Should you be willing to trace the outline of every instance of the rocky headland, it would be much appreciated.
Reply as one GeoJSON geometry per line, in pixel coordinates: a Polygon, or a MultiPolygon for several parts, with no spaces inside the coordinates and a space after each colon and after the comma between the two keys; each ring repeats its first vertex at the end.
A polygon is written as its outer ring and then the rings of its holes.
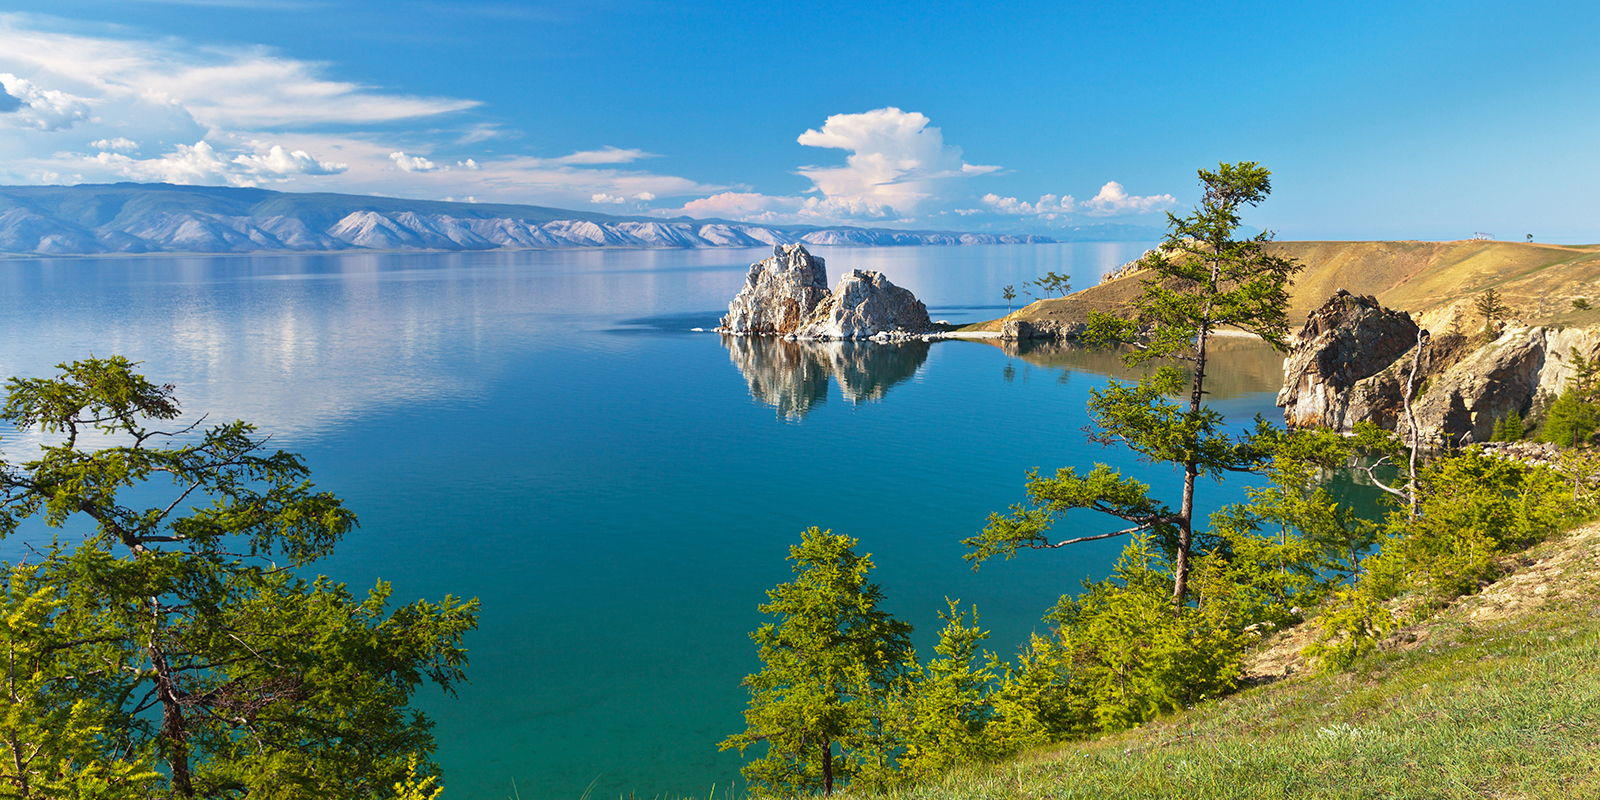
{"type": "Polygon", "coordinates": [[[908,339],[938,332],[925,307],[910,291],[895,285],[878,271],[848,271],[832,291],[827,288],[825,260],[809,253],[802,244],[777,245],[771,257],[752,264],[744,286],[731,303],[717,330],[727,334],[777,336],[801,340],[908,339]]]}

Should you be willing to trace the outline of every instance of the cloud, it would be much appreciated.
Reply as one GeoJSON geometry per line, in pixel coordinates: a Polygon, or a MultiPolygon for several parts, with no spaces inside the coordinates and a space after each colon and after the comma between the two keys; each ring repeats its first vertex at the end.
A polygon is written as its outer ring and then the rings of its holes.
{"type": "Polygon", "coordinates": [[[552,164],[567,165],[593,165],[626,164],[640,159],[654,157],[654,155],[637,149],[622,149],[606,146],[598,150],[575,152],[567,156],[545,160],[552,164]]]}
{"type": "Polygon", "coordinates": [[[76,123],[90,119],[89,105],[81,98],[59,90],[38,88],[31,82],[10,73],[0,73],[0,83],[8,100],[2,105],[9,106],[8,117],[2,118],[12,124],[44,131],[58,131],[70,128],[76,123]]]}
{"type": "Polygon", "coordinates": [[[9,92],[0,87],[0,113],[13,113],[17,111],[21,108],[22,103],[20,99],[9,94],[9,92]]]}
{"type": "Polygon", "coordinates": [[[440,167],[430,160],[419,156],[407,156],[403,151],[397,151],[389,154],[388,158],[393,161],[399,170],[410,173],[419,172],[423,173],[444,170],[448,170],[448,167],[440,167]]]}
{"type": "Polygon", "coordinates": [[[174,151],[152,159],[135,159],[123,154],[103,151],[85,161],[109,167],[120,176],[142,181],[197,185],[227,185],[243,187],[257,186],[261,181],[283,180],[292,175],[326,175],[344,172],[348,165],[318,161],[302,150],[288,151],[276,144],[260,154],[242,155],[230,158],[203,140],[193,145],[178,145],[174,151]]]}
{"type": "Polygon", "coordinates": [[[122,137],[118,137],[110,139],[101,139],[88,143],[89,147],[104,151],[127,152],[137,151],[140,146],[138,142],[122,137]]]}
{"type": "Polygon", "coordinates": [[[1092,216],[1117,216],[1149,213],[1171,208],[1177,204],[1176,198],[1169,194],[1141,197],[1128,195],[1121,184],[1115,181],[1110,181],[1105,184],[1097,195],[1081,204],[1086,214],[1092,216]]]}
{"type": "Polygon", "coordinates": [[[988,212],[1008,216],[1029,217],[1044,221],[1061,221],[1076,213],[1097,217],[1125,216],[1150,213],[1165,210],[1176,205],[1176,199],[1168,194],[1141,197],[1128,195],[1122,184],[1112,180],[1103,186],[1095,197],[1083,202],[1075,202],[1071,195],[1044,194],[1034,204],[1011,197],[1004,197],[991,193],[979,199],[984,208],[972,209],[956,209],[955,213],[965,216],[988,212]]]}
{"type": "Polygon", "coordinates": [[[626,198],[618,197],[605,193],[596,193],[591,196],[590,202],[597,204],[622,204],[627,202],[626,198]]]}
{"type": "MultiPolygon", "coordinates": [[[[1076,203],[1071,195],[1058,196],[1053,194],[1042,195],[1036,203],[1030,203],[1011,197],[1003,197],[990,193],[980,198],[980,202],[993,212],[1012,216],[1038,216],[1052,221],[1072,213],[1076,203]]],[[[982,213],[982,209],[963,209],[956,212],[962,214],[982,213]]]]}
{"type": "Polygon", "coordinates": [[[469,158],[464,161],[458,161],[456,165],[470,171],[477,171],[482,169],[481,165],[473,159],[469,158]]]}
{"type": "Polygon", "coordinates": [[[931,120],[922,114],[891,107],[855,114],[830,115],[820,130],[807,130],[796,139],[801,145],[850,151],[843,167],[802,167],[798,172],[811,180],[823,199],[813,206],[815,213],[879,218],[894,215],[913,216],[927,201],[942,197],[950,181],[995,172],[1001,168],[963,163],[961,148],[945,144],[940,129],[929,125],[931,120]]]}
{"type": "Polygon", "coordinates": [[[641,192],[633,196],[634,201],[647,203],[652,202],[656,199],[656,195],[647,191],[645,192],[641,192]]]}
{"type": "Polygon", "coordinates": [[[804,146],[848,150],[846,165],[833,167],[805,166],[797,172],[813,182],[807,197],[785,197],[746,192],[725,192],[686,203],[682,208],[654,212],[659,214],[725,218],[762,223],[914,222],[918,215],[951,203],[951,197],[965,193],[959,188],[966,179],[997,172],[1001,167],[967,164],[959,147],[945,144],[942,133],[925,115],[890,107],[856,114],[839,114],[828,117],[820,129],[808,129],[796,139],[804,146]]]}

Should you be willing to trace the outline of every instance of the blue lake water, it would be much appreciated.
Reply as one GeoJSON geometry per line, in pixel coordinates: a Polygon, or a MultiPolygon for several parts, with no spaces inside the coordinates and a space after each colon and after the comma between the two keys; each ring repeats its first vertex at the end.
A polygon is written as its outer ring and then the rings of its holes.
{"type": "MultiPolygon", "coordinates": [[[[454,699],[424,688],[418,702],[434,718],[449,799],[552,798],[676,796],[734,784],[741,759],[714,744],[742,727],[743,677],[759,666],[748,638],[766,590],[789,576],[786,549],[811,524],[852,535],[872,554],[892,612],[916,626],[919,647],[929,648],[946,596],[977,605],[995,651],[1010,655],[1060,595],[1104,574],[1123,543],[1111,540],[968,569],[959,540],[981,529],[985,516],[1021,499],[1026,470],[1109,461],[1169,490],[1180,477],[1083,441],[1087,391],[1122,370],[1110,355],[1040,347],[1024,353],[981,342],[813,347],[689,331],[713,326],[762,250],[300,255],[0,261],[0,376],[45,376],[60,361],[118,353],[140,361],[151,379],[176,384],[186,412],[255,422],[278,446],[305,454],[320,486],[342,495],[363,523],[319,569],[359,588],[388,578],[400,600],[453,593],[483,600],[482,627],[470,637],[470,682],[454,699]]],[[[1151,243],[878,249],[820,249],[832,281],[845,269],[878,269],[926,301],[934,318],[966,323],[1004,314],[1001,289],[1056,270],[1083,288],[1151,243]]],[[[1226,342],[1212,400],[1234,422],[1272,411],[1280,362],[1254,342],[1226,342]]],[[[1206,509],[1242,497],[1242,484],[1203,487],[1206,509]]],[[[3,431],[8,458],[23,454],[28,439],[3,431]]]]}

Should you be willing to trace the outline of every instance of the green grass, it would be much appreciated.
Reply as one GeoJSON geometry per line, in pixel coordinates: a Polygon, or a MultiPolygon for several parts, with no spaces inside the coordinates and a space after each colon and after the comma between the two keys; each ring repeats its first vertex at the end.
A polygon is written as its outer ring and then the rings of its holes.
{"type": "Polygon", "coordinates": [[[1554,603],[1525,616],[1482,626],[1444,618],[1421,649],[1378,654],[1347,673],[1302,678],[1260,687],[1123,734],[1030,752],[1009,763],[965,768],[935,784],[898,791],[896,798],[1193,798],[1600,798],[1600,621],[1593,601],[1554,603]]]}

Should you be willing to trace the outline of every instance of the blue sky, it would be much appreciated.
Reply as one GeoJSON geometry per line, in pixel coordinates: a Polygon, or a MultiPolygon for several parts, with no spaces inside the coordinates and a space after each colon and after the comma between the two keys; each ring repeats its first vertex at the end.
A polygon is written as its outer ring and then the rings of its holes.
{"type": "Polygon", "coordinates": [[[0,182],[33,184],[145,180],[525,203],[633,214],[714,216],[772,222],[1040,232],[1101,221],[1153,224],[1197,198],[1194,169],[1224,160],[1257,160],[1275,171],[1275,193],[1248,221],[1288,238],[1463,238],[1482,230],[1506,239],[1600,242],[1600,47],[1591,42],[1600,11],[1594,4],[1372,3],[804,3],[625,2],[559,3],[270,0],[6,1],[0,20],[0,182]]]}

